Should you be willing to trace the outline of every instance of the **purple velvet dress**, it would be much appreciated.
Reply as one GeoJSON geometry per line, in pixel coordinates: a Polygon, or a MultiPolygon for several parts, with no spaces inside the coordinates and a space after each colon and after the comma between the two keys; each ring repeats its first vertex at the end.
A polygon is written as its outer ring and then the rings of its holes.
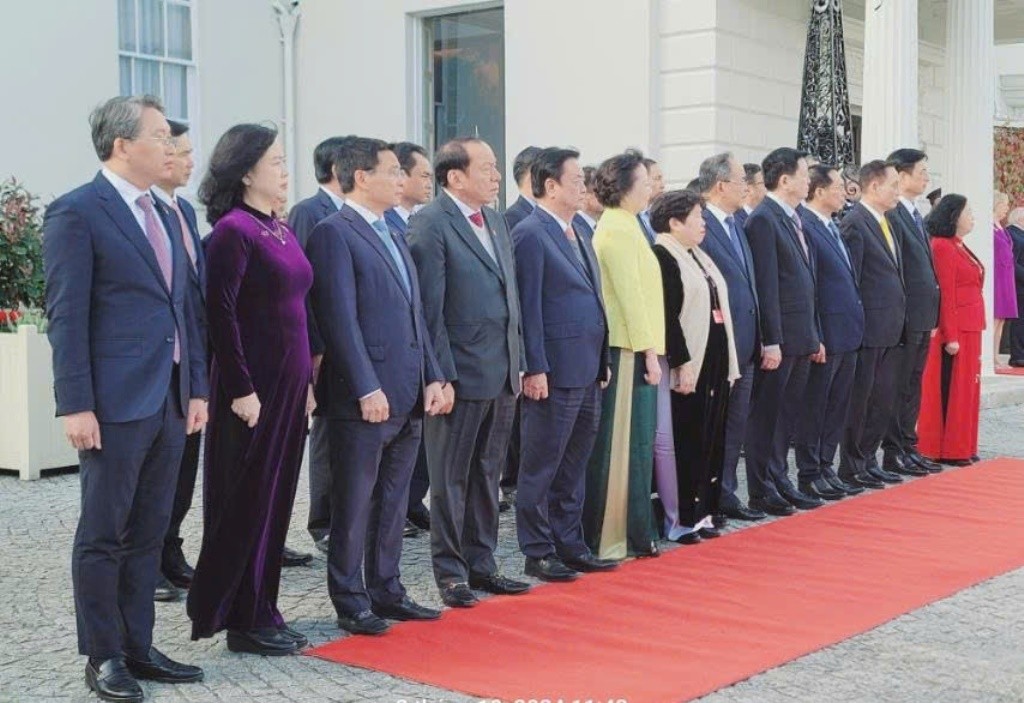
{"type": "Polygon", "coordinates": [[[269,233],[276,225],[270,217],[241,205],[219,219],[207,244],[207,311],[212,350],[211,398],[204,467],[204,531],[201,551],[186,607],[193,622],[192,638],[209,637],[223,629],[244,630],[283,626],[277,602],[283,550],[295,494],[307,427],[305,407],[311,374],[305,299],[312,282],[312,270],[293,233],[282,223],[278,224],[285,242],[269,233]],[[252,430],[230,410],[233,400],[256,392],[261,404],[259,420],[252,430]]]}
{"type": "Polygon", "coordinates": [[[994,231],[993,259],[994,313],[994,319],[1016,319],[1018,315],[1018,304],[1015,280],[1015,269],[1012,238],[1005,228],[995,226],[994,231]]]}

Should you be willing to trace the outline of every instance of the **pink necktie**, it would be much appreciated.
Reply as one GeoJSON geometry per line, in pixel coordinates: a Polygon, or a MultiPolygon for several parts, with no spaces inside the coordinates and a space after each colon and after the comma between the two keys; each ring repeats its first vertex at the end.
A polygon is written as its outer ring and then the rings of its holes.
{"type": "Polygon", "coordinates": [[[803,252],[806,258],[809,258],[809,252],[807,243],[804,235],[800,218],[796,213],[792,217],[803,252]]]}
{"type": "Polygon", "coordinates": [[[478,228],[484,228],[484,221],[481,212],[478,211],[468,215],[468,219],[478,228]]]}
{"type": "MultiPolygon", "coordinates": [[[[136,203],[143,210],[146,236],[156,256],[157,261],[165,280],[168,290],[172,291],[172,264],[171,253],[168,247],[168,240],[161,227],[150,195],[146,193],[137,198],[136,203]]],[[[180,342],[176,329],[175,333],[173,359],[176,364],[180,361],[180,342]]]]}
{"type": "Polygon", "coordinates": [[[176,212],[180,225],[185,249],[194,268],[196,264],[196,254],[190,228],[176,200],[171,202],[171,208],[176,212]]]}

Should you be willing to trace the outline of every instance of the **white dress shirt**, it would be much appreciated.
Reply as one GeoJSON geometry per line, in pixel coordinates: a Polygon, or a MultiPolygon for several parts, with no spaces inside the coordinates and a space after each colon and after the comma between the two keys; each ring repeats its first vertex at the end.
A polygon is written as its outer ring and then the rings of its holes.
{"type": "Polygon", "coordinates": [[[468,217],[476,212],[482,214],[482,210],[474,210],[464,203],[451,193],[447,188],[443,191],[455,202],[459,209],[466,218],[472,230],[473,230],[481,244],[494,261],[497,263],[497,258],[492,237],[487,227],[478,227],[468,217]]]}
{"type": "Polygon", "coordinates": [[[342,208],[346,201],[325,187],[321,185],[320,188],[323,192],[327,194],[338,211],[342,208]]]}

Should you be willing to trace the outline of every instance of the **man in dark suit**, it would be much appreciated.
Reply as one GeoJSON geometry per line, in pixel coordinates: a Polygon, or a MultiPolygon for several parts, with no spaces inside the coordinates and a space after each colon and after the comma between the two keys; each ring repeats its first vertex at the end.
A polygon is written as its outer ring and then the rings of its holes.
{"type": "MultiPolygon", "coordinates": [[[[719,526],[723,525],[723,517],[744,520],[760,520],[766,516],[762,511],[748,509],[737,495],[737,468],[745,437],[750,406],[750,397],[757,366],[761,356],[757,294],[752,255],[745,235],[736,218],[736,213],[741,211],[747,190],[743,168],[729,152],[707,158],[701,165],[698,186],[707,202],[703,214],[707,233],[701,245],[718,267],[726,281],[740,376],[734,383],[730,393],[725,432],[719,526]]],[[[748,490],[757,480],[751,472],[753,466],[747,462],[748,490]]]]}
{"type": "Polygon", "coordinates": [[[897,391],[893,416],[882,442],[884,453],[883,468],[888,471],[911,476],[921,476],[942,471],[941,466],[922,456],[917,449],[918,437],[916,430],[921,400],[921,383],[932,335],[938,326],[939,302],[940,293],[929,240],[922,217],[914,201],[924,194],[929,184],[928,161],[926,154],[918,149],[902,148],[889,155],[888,160],[897,170],[899,181],[899,203],[885,215],[901,252],[904,284],[906,293],[906,318],[903,342],[897,352],[900,358],[896,379],[897,391]]]}
{"type": "Polygon", "coordinates": [[[864,312],[849,253],[832,216],[843,207],[845,196],[841,175],[835,167],[817,165],[809,169],[810,181],[808,202],[801,208],[804,233],[816,259],[816,301],[824,344],[827,351],[824,363],[811,365],[794,440],[799,489],[806,495],[832,500],[863,492],[864,488],[844,483],[833,470],[833,462],[844,428],[857,361],[857,352],[863,340],[864,312]]]}
{"type": "Polygon", "coordinates": [[[898,177],[895,168],[880,159],[863,164],[859,174],[860,199],[841,220],[840,229],[849,252],[861,295],[865,316],[865,331],[854,380],[854,385],[843,436],[839,476],[847,483],[868,488],[883,488],[884,484],[902,482],[900,476],[884,470],[877,465],[876,454],[891,419],[897,393],[896,382],[900,361],[898,346],[903,338],[906,316],[906,299],[899,242],[884,215],[898,205],[898,177]]]}
{"type": "MultiPolygon", "coordinates": [[[[426,151],[419,145],[409,142],[394,144],[393,148],[403,173],[403,179],[400,188],[399,204],[385,212],[385,219],[393,232],[404,239],[407,235],[408,222],[413,212],[430,201],[433,195],[433,172],[426,151]]],[[[422,503],[429,489],[429,478],[425,446],[421,443],[410,486],[405,536],[415,536],[421,529],[429,531],[430,527],[429,509],[422,503]]]]}
{"type": "Polygon", "coordinates": [[[1009,365],[1013,367],[1024,367],[1024,207],[1019,207],[1014,209],[1009,213],[1007,230],[1012,239],[1015,265],[1015,279],[1018,302],[1019,316],[1010,323],[1010,350],[1009,365]]]}
{"type": "MultiPolygon", "coordinates": [[[[646,169],[651,186],[651,193],[650,202],[662,194],[665,189],[664,173],[660,165],[653,159],[644,157],[643,162],[646,169]]],[[[649,207],[638,213],[637,217],[642,229],[650,244],[653,246],[656,236],[650,221],[649,207]]]]}
{"type": "Polygon", "coordinates": [[[755,163],[743,163],[744,177],[747,187],[747,193],[742,206],[736,211],[735,216],[738,227],[743,233],[746,220],[753,211],[763,200],[766,194],[763,172],[761,166],[755,163]]]}
{"type": "Polygon", "coordinates": [[[176,683],[202,680],[202,669],[173,662],[151,645],[154,616],[153,597],[186,435],[202,430],[208,416],[205,344],[194,286],[190,284],[183,237],[177,220],[154,199],[149,189],[171,171],[174,143],[159,101],[151,96],[115,97],[97,108],[90,117],[93,144],[103,167],[94,180],[58,198],[46,210],[43,241],[49,340],[52,346],[56,410],[80,459],[81,509],[72,555],[72,574],[80,654],[87,655],[86,684],[105,700],[143,701],[137,678],[176,683]]]}
{"type": "MultiPolygon", "coordinates": [[[[194,167],[193,148],[188,133],[188,125],[172,120],[168,121],[175,144],[171,171],[154,184],[153,194],[171,213],[179,225],[188,266],[188,278],[195,297],[201,304],[197,309],[202,335],[206,339],[205,302],[205,260],[195,212],[189,201],[176,195],[176,190],[187,185],[194,167]]],[[[191,506],[198,468],[202,432],[196,432],[186,437],[168,529],[164,539],[160,568],[154,599],[158,601],[173,601],[179,599],[181,589],[188,589],[195,573],[183,555],[180,527],[191,506]]]]}
{"type": "Polygon", "coordinates": [[[471,607],[478,601],[470,588],[505,594],[525,592],[529,585],[500,576],[494,557],[498,526],[498,485],[505,458],[525,361],[523,357],[520,312],[511,244],[503,218],[486,205],[497,197],[500,174],[493,151],[484,141],[461,137],[442,146],[435,155],[434,172],[440,193],[410,221],[409,240],[419,275],[427,324],[444,378],[450,382],[445,397],[454,407],[450,415],[427,419],[425,434],[431,490],[431,545],[434,575],[446,606],[471,607]]]}
{"type": "MultiPolygon", "coordinates": [[[[334,169],[341,149],[352,137],[329,137],[317,145],[313,155],[315,176],[319,186],[315,194],[297,203],[289,212],[289,225],[304,249],[313,229],[321,220],[339,211],[344,204],[344,198],[334,169]]],[[[330,452],[327,434],[327,424],[319,407],[314,413],[309,433],[309,490],[310,498],[307,531],[320,551],[327,553],[330,528],[331,470],[329,463],[330,452]]],[[[314,379],[318,375],[323,353],[323,341],[319,333],[314,315],[309,309],[310,345],[313,358],[314,379]]],[[[294,565],[296,560],[286,553],[291,551],[286,548],[285,566],[294,565]]]]}
{"type": "Polygon", "coordinates": [[[775,515],[791,514],[795,508],[812,509],[824,504],[820,498],[803,494],[788,478],[787,454],[795,423],[799,415],[811,363],[825,363],[826,352],[821,340],[815,295],[815,254],[808,244],[796,209],[808,193],[808,168],[804,153],[788,147],[782,147],[771,152],[762,163],[767,196],[747,219],[745,229],[753,259],[760,312],[762,353],[761,365],[755,381],[746,438],[746,461],[753,480],[749,488],[751,508],[775,515]]]}
{"type": "Polygon", "coordinates": [[[425,325],[415,268],[403,238],[395,236],[386,225],[383,212],[397,203],[401,171],[396,157],[385,142],[355,137],[341,147],[336,163],[337,175],[347,202],[340,211],[315,225],[306,249],[315,274],[311,298],[326,348],[316,388],[317,401],[327,419],[333,476],[327,582],[341,628],[355,634],[379,635],[389,628],[384,618],[400,620],[438,619],[440,612],[420,606],[409,597],[400,581],[399,564],[409,485],[421,437],[423,413],[434,415],[443,410],[442,378],[425,325]]]}
{"type": "Polygon", "coordinates": [[[525,574],[547,581],[573,581],[578,573],[615,569],[616,562],[595,558],[585,544],[581,524],[587,462],[596,439],[601,410],[600,391],[609,378],[608,329],[601,296],[599,263],[588,238],[577,235],[570,222],[586,189],[576,150],[546,147],[535,156],[530,174],[538,207],[513,230],[517,277],[523,320],[523,337],[526,359],[522,407],[522,450],[516,504],[516,522],[520,548],[526,556],[525,574]]]}
{"type": "Polygon", "coordinates": [[[597,169],[592,166],[583,166],[584,182],[586,191],[581,200],[580,207],[572,219],[572,225],[577,235],[585,237],[591,242],[599,219],[603,211],[603,207],[594,192],[594,179],[597,169]]]}

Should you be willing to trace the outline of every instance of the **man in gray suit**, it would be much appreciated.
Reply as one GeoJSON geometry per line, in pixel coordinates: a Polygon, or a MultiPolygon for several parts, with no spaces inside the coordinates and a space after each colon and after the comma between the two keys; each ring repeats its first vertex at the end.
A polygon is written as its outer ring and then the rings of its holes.
{"type": "Polygon", "coordinates": [[[451,381],[445,391],[450,414],[426,420],[424,434],[431,489],[431,544],[434,574],[445,604],[451,607],[471,607],[478,602],[470,588],[500,594],[523,593],[530,586],[499,575],[494,558],[498,527],[498,485],[506,454],[524,365],[518,296],[511,243],[503,218],[487,205],[496,199],[501,175],[492,148],[477,138],[459,138],[446,143],[436,153],[434,167],[439,196],[409,221],[408,240],[418,273],[426,321],[444,378],[451,381]]]}

